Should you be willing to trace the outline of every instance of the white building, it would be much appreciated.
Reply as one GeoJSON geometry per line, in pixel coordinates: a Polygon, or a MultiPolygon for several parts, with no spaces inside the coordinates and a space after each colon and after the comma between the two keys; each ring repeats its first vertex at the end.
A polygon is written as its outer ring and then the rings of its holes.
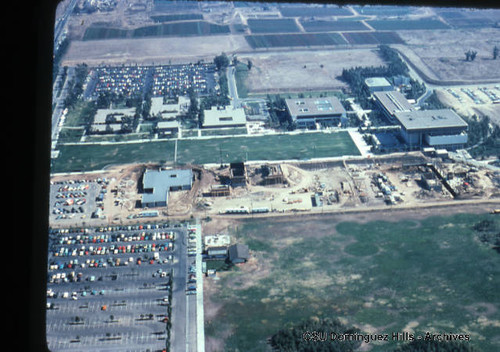
{"type": "Polygon", "coordinates": [[[202,127],[205,128],[211,128],[234,127],[242,127],[246,125],[246,116],[243,108],[236,108],[236,109],[231,106],[222,107],[213,107],[209,110],[204,110],[204,119],[202,127]]]}

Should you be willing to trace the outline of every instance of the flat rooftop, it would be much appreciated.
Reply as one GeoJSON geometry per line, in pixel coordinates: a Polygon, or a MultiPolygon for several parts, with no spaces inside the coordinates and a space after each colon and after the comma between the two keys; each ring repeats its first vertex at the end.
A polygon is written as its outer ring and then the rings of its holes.
{"type": "Polygon", "coordinates": [[[382,77],[371,77],[366,79],[365,80],[365,84],[369,87],[386,87],[391,86],[391,84],[386,78],[382,77]]]}
{"type": "Polygon", "coordinates": [[[192,185],[193,174],[191,169],[182,170],[180,169],[172,169],[168,170],[146,170],[143,177],[143,189],[152,189],[153,193],[144,193],[142,199],[144,203],[167,201],[169,192],[172,187],[177,188],[177,187],[190,186],[192,185]]]}
{"type": "Polygon", "coordinates": [[[345,114],[345,110],[338,98],[334,97],[326,97],[322,98],[307,98],[287,99],[285,100],[287,107],[289,111],[292,116],[299,116],[304,117],[325,115],[326,116],[334,114],[345,114]]]}
{"type": "Polygon", "coordinates": [[[404,129],[409,131],[416,130],[434,129],[453,128],[467,128],[468,126],[466,122],[457,114],[452,109],[439,109],[437,110],[426,110],[414,111],[396,112],[395,116],[404,129]]]}
{"type": "Polygon", "coordinates": [[[213,107],[209,110],[204,110],[204,118],[203,127],[215,127],[238,126],[246,124],[246,116],[243,108],[234,109],[231,105],[223,108],[213,107]]]}
{"type": "Polygon", "coordinates": [[[381,103],[384,108],[388,112],[392,115],[396,112],[407,111],[411,111],[415,110],[406,98],[401,92],[393,90],[394,91],[378,91],[373,93],[374,97],[381,103]]]}

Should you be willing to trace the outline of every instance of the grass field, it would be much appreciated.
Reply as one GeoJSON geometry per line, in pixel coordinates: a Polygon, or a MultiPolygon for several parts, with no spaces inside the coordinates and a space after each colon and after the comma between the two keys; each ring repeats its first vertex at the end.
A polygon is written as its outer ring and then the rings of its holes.
{"type": "Polygon", "coordinates": [[[288,134],[251,137],[230,137],[193,140],[179,140],[177,162],[187,164],[220,163],[221,159],[223,163],[250,160],[281,160],[296,159],[301,160],[313,158],[332,157],[347,155],[359,155],[359,151],[347,132],[331,133],[308,133],[292,135],[288,134]]]}
{"type": "MultiPolygon", "coordinates": [[[[289,324],[296,324],[308,318],[339,318],[349,326],[357,326],[362,332],[387,334],[406,331],[418,334],[433,333],[457,333],[470,334],[470,344],[484,352],[500,351],[500,255],[477,240],[472,225],[484,219],[500,221],[497,215],[462,214],[395,221],[393,215],[389,214],[379,220],[364,223],[352,222],[339,222],[338,216],[291,219],[246,220],[230,227],[229,232],[237,241],[247,243],[252,253],[251,261],[226,273],[219,273],[219,281],[208,281],[206,292],[211,292],[209,299],[218,309],[206,323],[207,342],[218,341],[217,346],[226,351],[270,351],[265,339],[289,324]]],[[[402,342],[391,341],[386,344],[370,342],[372,352],[389,352],[402,342]]]]}
{"type": "MultiPolygon", "coordinates": [[[[347,132],[343,131],[335,133],[317,133],[285,134],[250,137],[226,137],[206,139],[179,139],[177,147],[177,164],[195,164],[220,163],[221,159],[225,163],[236,161],[255,160],[280,160],[297,159],[301,160],[313,158],[336,157],[344,155],[360,155],[359,151],[347,132]]],[[[140,162],[170,162],[174,161],[175,143],[174,140],[154,142],[93,145],[64,145],[60,147],[60,156],[53,161],[52,172],[86,171],[101,169],[110,164],[122,164],[140,162]]]]}

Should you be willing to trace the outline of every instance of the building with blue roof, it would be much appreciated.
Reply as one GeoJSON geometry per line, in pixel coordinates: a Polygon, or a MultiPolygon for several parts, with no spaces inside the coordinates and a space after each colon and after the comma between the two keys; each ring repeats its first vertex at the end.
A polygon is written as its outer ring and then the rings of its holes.
{"type": "Polygon", "coordinates": [[[191,169],[170,169],[168,170],[147,170],[144,174],[142,183],[144,192],[141,203],[143,207],[163,207],[168,205],[169,193],[172,191],[185,190],[189,190],[192,188],[193,178],[193,173],[191,169]]]}

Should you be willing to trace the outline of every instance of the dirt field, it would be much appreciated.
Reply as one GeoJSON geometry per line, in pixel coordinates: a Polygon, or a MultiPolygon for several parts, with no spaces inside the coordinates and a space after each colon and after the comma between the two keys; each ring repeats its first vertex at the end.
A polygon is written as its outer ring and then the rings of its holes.
{"type": "Polygon", "coordinates": [[[200,60],[212,61],[214,57],[221,54],[250,49],[243,36],[230,36],[216,36],[173,38],[125,39],[82,41],[76,41],[72,42],[67,54],[64,58],[62,65],[74,65],[85,62],[90,66],[104,64],[112,65],[131,64],[170,64],[196,62],[200,60]]]}
{"type": "Polygon", "coordinates": [[[376,66],[384,64],[374,49],[353,49],[351,50],[327,50],[299,51],[268,53],[257,53],[250,55],[243,54],[238,56],[244,63],[249,58],[253,64],[248,76],[247,82],[249,93],[264,92],[297,91],[305,91],[335,89],[345,87],[345,83],[338,79],[344,68],[350,68],[356,66],[376,66]]]}
{"type": "Polygon", "coordinates": [[[492,60],[493,47],[500,45],[499,35],[500,30],[493,28],[486,29],[452,30],[418,31],[403,31],[397,32],[407,44],[395,46],[406,56],[425,74],[431,79],[443,81],[470,81],[475,83],[500,80],[500,73],[498,60],[492,60]],[[477,56],[474,62],[466,62],[464,53],[469,50],[477,51],[477,56]]]}

